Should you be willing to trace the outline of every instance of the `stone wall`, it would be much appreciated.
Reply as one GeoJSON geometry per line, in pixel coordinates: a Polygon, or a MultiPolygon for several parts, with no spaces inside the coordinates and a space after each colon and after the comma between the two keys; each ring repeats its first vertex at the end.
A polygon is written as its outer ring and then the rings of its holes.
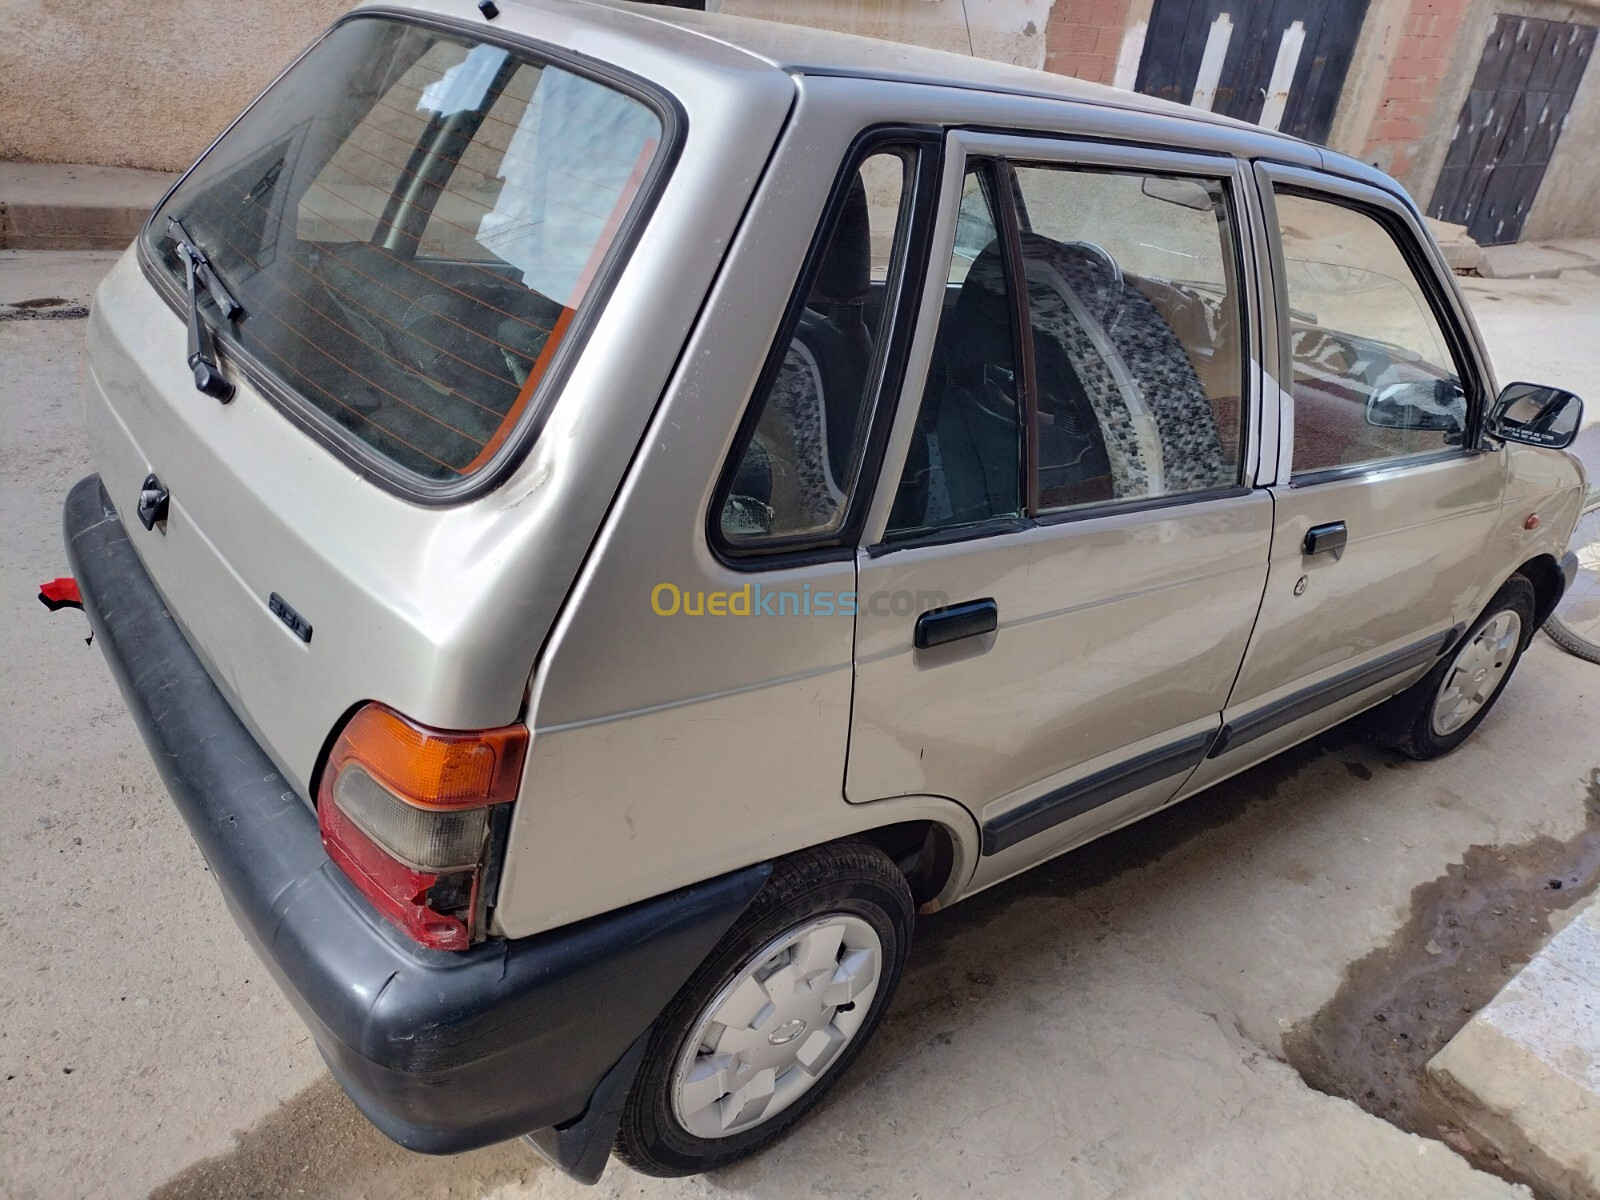
{"type": "Polygon", "coordinates": [[[0,0],[0,160],[87,163],[172,170],[187,167],[239,111],[338,14],[350,7],[350,0],[257,0],[220,4],[213,0],[125,0],[70,3],[55,0],[0,0]]]}

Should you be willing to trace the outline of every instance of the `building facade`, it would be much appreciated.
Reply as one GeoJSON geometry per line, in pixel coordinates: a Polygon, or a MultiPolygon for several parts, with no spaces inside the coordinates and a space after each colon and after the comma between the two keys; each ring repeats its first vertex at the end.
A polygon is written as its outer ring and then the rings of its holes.
{"type": "Polygon", "coordinates": [[[1599,0],[1027,0],[708,0],[708,8],[905,40],[1029,65],[1192,104],[1292,133],[1370,161],[1404,183],[1430,215],[1464,225],[1483,244],[1600,234],[1600,71],[1589,69],[1600,19],[1599,0]]]}
{"type": "MultiPolygon", "coordinates": [[[[672,3],[891,38],[1045,69],[1162,96],[1284,129],[1370,161],[1401,179],[1429,213],[1465,225],[1481,243],[1600,235],[1600,71],[1591,68],[1600,0],[663,0],[672,3]]],[[[146,0],[145,4],[71,5],[38,0],[0,0],[0,158],[172,169],[185,167],[290,57],[355,0],[293,0],[233,7],[219,26],[214,0],[146,0]],[[201,54],[194,49],[194,29],[212,29],[220,39],[201,54]]]]}

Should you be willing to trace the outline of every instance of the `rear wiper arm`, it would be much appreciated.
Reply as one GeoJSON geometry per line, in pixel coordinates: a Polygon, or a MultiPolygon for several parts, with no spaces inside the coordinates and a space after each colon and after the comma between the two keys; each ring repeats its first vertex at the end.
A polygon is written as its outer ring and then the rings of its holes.
{"type": "Polygon", "coordinates": [[[233,320],[242,315],[244,311],[222,282],[206,256],[177,217],[168,217],[168,236],[175,244],[185,264],[189,305],[188,322],[188,364],[193,372],[195,386],[199,391],[224,403],[228,402],[235,393],[235,386],[224,378],[217,363],[215,346],[211,331],[202,318],[199,306],[199,288],[205,288],[226,320],[233,320]]]}

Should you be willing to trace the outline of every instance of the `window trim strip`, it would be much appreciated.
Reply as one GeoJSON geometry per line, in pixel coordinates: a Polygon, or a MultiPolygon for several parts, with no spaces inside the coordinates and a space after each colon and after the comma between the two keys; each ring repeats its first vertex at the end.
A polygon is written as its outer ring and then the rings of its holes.
{"type": "Polygon", "coordinates": [[[1459,625],[1349,669],[1321,682],[1296,691],[1280,699],[1230,717],[1224,723],[1207,755],[1216,758],[1366,689],[1437,660],[1455,644],[1463,629],[1459,625]]]}
{"type": "Polygon", "coordinates": [[[1203,761],[1220,732],[1214,727],[1135,756],[1024,803],[983,822],[981,855],[989,857],[1137,790],[1191,771],[1203,761]]]}

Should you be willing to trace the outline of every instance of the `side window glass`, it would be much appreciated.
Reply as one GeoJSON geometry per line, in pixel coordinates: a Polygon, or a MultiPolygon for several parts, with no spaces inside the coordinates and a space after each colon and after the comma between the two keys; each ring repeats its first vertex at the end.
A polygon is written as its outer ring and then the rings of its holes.
{"type": "Polygon", "coordinates": [[[1294,410],[1293,475],[1424,454],[1461,444],[1468,406],[1458,367],[1423,289],[1389,230],[1371,215],[1338,203],[1280,191],[1275,197],[1287,282],[1294,410]]]}
{"type": "Polygon", "coordinates": [[[758,549],[780,540],[823,538],[840,528],[859,470],[868,421],[877,345],[885,330],[889,269],[907,226],[909,183],[915,152],[898,148],[870,154],[860,165],[824,239],[798,323],[779,350],[775,372],[769,363],[766,390],[752,401],[760,414],[743,445],[736,450],[737,469],[720,502],[720,530],[731,547],[758,549]]]}
{"type": "Polygon", "coordinates": [[[1027,281],[1037,397],[1036,452],[1040,511],[1205,491],[1235,485],[1239,477],[1242,382],[1241,326],[1232,234],[1223,184],[1216,180],[1047,166],[1017,166],[1021,244],[1027,281]]]}
{"type": "Polygon", "coordinates": [[[912,441],[886,534],[902,538],[997,518],[1018,516],[1022,513],[1021,422],[1012,309],[1013,297],[996,219],[981,173],[968,173],[958,217],[955,246],[947,271],[942,315],[912,441]]]}

